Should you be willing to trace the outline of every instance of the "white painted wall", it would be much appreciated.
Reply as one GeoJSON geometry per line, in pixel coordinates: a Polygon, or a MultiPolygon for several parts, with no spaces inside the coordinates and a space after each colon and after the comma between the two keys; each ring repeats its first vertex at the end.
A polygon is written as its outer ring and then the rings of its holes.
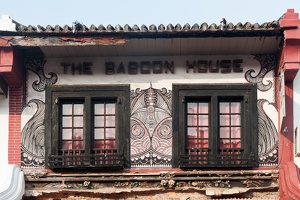
{"type": "Polygon", "coordinates": [[[8,97],[5,97],[5,95],[0,95],[0,139],[0,165],[7,165],[8,163],[8,131],[9,113],[9,101],[8,97]]]}
{"type": "MultiPolygon", "coordinates": [[[[57,74],[58,78],[56,85],[73,85],[122,84],[130,84],[131,90],[136,90],[137,88],[144,89],[149,88],[151,83],[153,88],[158,89],[165,88],[172,91],[172,84],[177,83],[220,83],[218,84],[227,83],[248,83],[245,78],[245,73],[249,70],[253,70],[250,76],[254,77],[260,72],[261,68],[259,61],[255,60],[253,55],[236,55],[209,55],[169,56],[156,56],[122,57],[84,57],[62,58],[47,58],[44,68],[44,72],[47,78],[50,72],[57,74]],[[191,68],[188,74],[186,71],[186,61],[189,59],[190,63],[194,60],[211,60],[215,63],[216,60],[233,60],[235,59],[243,59],[243,63],[241,65],[243,69],[243,73],[209,73],[194,73],[191,68]],[[159,74],[141,74],[139,69],[139,73],[134,75],[128,74],[128,70],[127,66],[130,61],[140,62],[143,61],[167,61],[169,62],[174,61],[175,67],[175,73],[159,74]],[[61,64],[64,62],[72,63],[76,64],[86,62],[90,62],[94,65],[91,66],[92,75],[81,75],[77,73],[73,76],[70,66],[66,75],[61,64]],[[106,75],[105,72],[105,62],[115,62],[117,68],[121,62],[123,62],[126,73],[122,74],[106,75]]],[[[258,99],[265,99],[269,102],[263,103],[263,108],[267,115],[273,122],[278,131],[278,112],[272,103],[275,103],[275,93],[274,72],[270,71],[264,76],[263,81],[264,84],[272,83],[272,88],[264,92],[257,90],[258,99]]],[[[39,82],[39,77],[34,73],[28,69],[28,75],[27,86],[28,92],[27,101],[34,99],[38,99],[45,102],[45,92],[38,92],[32,89],[32,85],[35,81],[39,82]]],[[[23,110],[22,117],[22,128],[35,112],[35,107],[28,107],[23,110]]],[[[271,153],[276,153],[275,150],[271,153]]]]}
{"type": "MultiPolygon", "coordinates": [[[[294,116],[294,127],[295,129],[291,131],[295,132],[296,127],[299,126],[300,127],[300,93],[300,73],[298,72],[294,80],[293,89],[293,96],[294,102],[293,100],[294,116]]],[[[294,161],[299,168],[300,166],[300,157],[294,157],[294,161]]],[[[295,141],[294,144],[296,144],[295,141]]],[[[294,154],[295,156],[295,153],[294,154]]]]}

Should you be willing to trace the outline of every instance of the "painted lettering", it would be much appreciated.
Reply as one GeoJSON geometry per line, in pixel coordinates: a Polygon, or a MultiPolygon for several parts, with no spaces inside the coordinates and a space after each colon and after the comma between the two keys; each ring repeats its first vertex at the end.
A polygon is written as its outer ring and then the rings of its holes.
{"type": "Polygon", "coordinates": [[[243,68],[241,67],[241,63],[243,63],[243,60],[241,59],[236,59],[234,60],[218,60],[214,61],[210,60],[201,60],[195,61],[197,60],[192,61],[192,62],[188,60],[186,62],[186,72],[189,73],[190,69],[192,69],[194,73],[207,73],[208,71],[211,73],[220,73],[218,72],[225,73],[231,73],[232,71],[236,73],[240,73],[243,72],[243,68]]]}
{"type": "Polygon", "coordinates": [[[105,72],[107,75],[111,75],[115,74],[115,63],[113,62],[105,62],[105,72]]]}
{"type": "Polygon", "coordinates": [[[174,68],[174,62],[173,60],[170,64],[168,61],[165,61],[165,73],[168,73],[168,69],[173,75],[175,71],[174,68]]]}
{"type": "Polygon", "coordinates": [[[93,74],[91,70],[92,63],[90,62],[83,62],[83,71],[82,69],[83,73],[83,74],[88,75],[92,75],[93,74]]]}
{"type": "Polygon", "coordinates": [[[162,61],[154,61],[152,62],[153,74],[161,74],[163,71],[162,61]]]}
{"type": "Polygon", "coordinates": [[[68,66],[72,65],[69,63],[63,62],[62,61],[61,66],[63,66],[64,75],[65,74],[67,74],[68,70],[68,66]]]}
{"type": "Polygon", "coordinates": [[[141,74],[150,74],[150,68],[151,70],[150,61],[142,61],[140,64],[140,68],[141,74]]]}
{"type": "Polygon", "coordinates": [[[92,75],[93,74],[91,69],[92,65],[92,63],[91,62],[87,62],[79,63],[78,64],[72,63],[62,62],[61,65],[63,68],[63,73],[66,74],[68,73],[69,67],[70,65],[71,67],[71,72],[74,76],[76,71],[77,73],[78,71],[78,74],[92,75]]]}
{"type": "Polygon", "coordinates": [[[233,71],[239,73],[243,72],[243,68],[241,68],[241,63],[243,63],[243,60],[241,59],[235,59],[237,60],[233,60],[233,71]]]}
{"type": "MultiPolygon", "coordinates": [[[[174,74],[174,61],[169,62],[167,61],[144,61],[138,62],[134,61],[130,61],[127,66],[128,74],[139,74],[137,73],[146,74],[151,74],[151,73],[155,74],[170,73],[174,74]]],[[[105,62],[105,71],[107,75],[119,74],[120,73],[126,73],[126,70],[122,62],[119,64],[117,70],[115,69],[116,63],[114,62],[105,62]]]]}
{"type": "Polygon", "coordinates": [[[132,61],[128,63],[128,74],[138,74],[138,62],[132,62],[132,61]]]}
{"type": "Polygon", "coordinates": [[[125,68],[122,62],[121,62],[117,70],[117,73],[126,73],[125,68]]]}

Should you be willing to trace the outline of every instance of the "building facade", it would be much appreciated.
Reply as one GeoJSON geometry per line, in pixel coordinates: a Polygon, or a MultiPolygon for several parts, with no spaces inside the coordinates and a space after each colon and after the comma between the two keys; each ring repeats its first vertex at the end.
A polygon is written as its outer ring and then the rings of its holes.
{"type": "Polygon", "coordinates": [[[2,146],[4,154],[2,158],[10,164],[17,164],[25,175],[25,193],[23,198],[50,199],[62,199],[88,198],[92,199],[107,198],[179,198],[203,199],[220,198],[297,198],[299,191],[286,186],[292,182],[297,186],[297,158],[294,151],[294,124],[297,120],[297,111],[297,100],[292,97],[298,95],[297,84],[299,63],[299,15],[292,10],[288,10],[279,20],[262,24],[239,23],[235,25],[223,19],[220,24],[168,25],[132,26],[87,26],[76,22],[71,26],[25,26],[14,21],[6,22],[16,29],[1,31],[0,85],[1,89],[0,109],[4,123],[3,136],[7,138],[7,146],[2,146]]]}

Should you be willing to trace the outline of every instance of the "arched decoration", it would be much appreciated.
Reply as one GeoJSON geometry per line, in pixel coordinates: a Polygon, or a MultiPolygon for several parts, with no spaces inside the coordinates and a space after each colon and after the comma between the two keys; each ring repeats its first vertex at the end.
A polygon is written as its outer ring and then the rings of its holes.
{"type": "Polygon", "coordinates": [[[40,100],[36,99],[33,99],[28,102],[27,106],[32,107],[34,103],[36,106],[36,112],[26,124],[23,129],[21,135],[21,166],[26,168],[29,167],[40,167],[45,165],[45,149],[44,145],[45,131],[45,126],[44,122],[45,114],[45,103],[40,100]]]}
{"type": "Polygon", "coordinates": [[[135,91],[131,91],[131,166],[134,167],[171,167],[172,149],[172,128],[171,105],[171,101],[172,93],[165,88],[161,89],[155,89],[151,87],[145,90],[136,89],[135,91]]]}
{"type": "Polygon", "coordinates": [[[251,74],[256,72],[252,69],[248,70],[245,74],[245,78],[248,82],[253,83],[257,83],[258,90],[263,91],[267,91],[272,87],[272,83],[269,79],[267,82],[267,84],[264,84],[263,81],[264,78],[267,73],[271,71],[276,69],[276,56],[273,54],[258,54],[253,58],[260,62],[261,66],[260,70],[256,76],[251,76],[253,75],[251,74]]]}
{"type": "Polygon", "coordinates": [[[35,91],[41,92],[45,90],[47,86],[48,85],[52,85],[56,83],[58,79],[57,75],[56,74],[52,72],[48,73],[48,74],[50,77],[49,78],[45,76],[44,71],[44,64],[47,62],[41,57],[26,57],[24,62],[25,68],[30,70],[39,76],[39,80],[35,80],[32,85],[32,86],[35,91]]]}
{"type": "Polygon", "coordinates": [[[278,133],[276,128],[273,122],[268,116],[264,110],[263,105],[267,104],[271,106],[275,105],[268,102],[270,101],[263,99],[259,99],[257,103],[258,103],[258,150],[260,166],[270,166],[277,165],[278,159],[278,133]]]}

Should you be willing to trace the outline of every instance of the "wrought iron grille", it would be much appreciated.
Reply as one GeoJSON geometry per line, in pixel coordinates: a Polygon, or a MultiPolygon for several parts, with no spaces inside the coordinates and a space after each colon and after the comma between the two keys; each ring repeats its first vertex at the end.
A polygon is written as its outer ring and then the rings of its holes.
{"type": "Polygon", "coordinates": [[[228,167],[226,168],[235,167],[252,167],[256,166],[256,163],[253,154],[244,154],[243,149],[238,148],[234,148],[218,149],[219,153],[217,154],[213,154],[211,153],[211,149],[205,148],[187,148],[186,150],[186,154],[180,156],[180,163],[179,163],[182,168],[191,168],[224,167],[228,167]]]}
{"type": "Polygon", "coordinates": [[[123,155],[119,154],[118,155],[117,149],[102,149],[100,150],[94,150],[93,154],[88,155],[83,151],[85,150],[63,150],[61,155],[50,155],[48,159],[48,164],[49,168],[123,168],[124,164],[124,159],[123,155]]]}

